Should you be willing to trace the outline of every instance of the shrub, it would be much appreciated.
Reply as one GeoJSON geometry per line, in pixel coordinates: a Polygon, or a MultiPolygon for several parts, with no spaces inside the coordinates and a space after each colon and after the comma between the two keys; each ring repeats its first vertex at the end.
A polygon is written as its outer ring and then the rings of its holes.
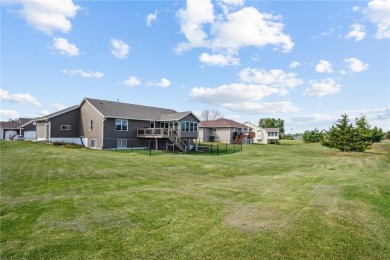
{"type": "Polygon", "coordinates": [[[324,136],[321,142],[322,145],[342,151],[350,151],[363,152],[367,149],[371,148],[372,143],[377,142],[381,140],[383,136],[382,130],[377,128],[370,129],[370,127],[364,115],[359,118],[356,118],[355,122],[355,126],[348,120],[348,115],[344,114],[329,130],[324,136]]]}

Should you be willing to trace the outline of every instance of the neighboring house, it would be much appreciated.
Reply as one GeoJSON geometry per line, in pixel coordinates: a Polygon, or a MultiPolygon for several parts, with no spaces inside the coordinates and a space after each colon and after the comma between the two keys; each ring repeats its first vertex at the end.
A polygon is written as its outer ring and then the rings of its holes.
{"type": "Polygon", "coordinates": [[[270,144],[270,143],[275,144],[279,144],[280,135],[280,131],[279,128],[265,128],[265,129],[267,132],[268,138],[267,143],[270,144]]]}
{"type": "Polygon", "coordinates": [[[73,106],[42,117],[35,119],[36,123],[36,136],[38,141],[42,141],[46,140],[54,142],[55,141],[61,141],[69,143],[73,143],[82,144],[82,140],[80,138],[80,110],[78,105],[73,106]]]}
{"type": "Polygon", "coordinates": [[[206,121],[202,122],[199,126],[199,137],[201,141],[205,142],[207,141],[226,142],[230,144],[237,143],[241,143],[241,140],[248,143],[250,142],[251,136],[248,136],[248,131],[246,131],[248,127],[245,125],[229,119],[221,118],[222,119],[206,121]]]}
{"type": "Polygon", "coordinates": [[[279,143],[279,128],[263,128],[256,126],[250,122],[246,122],[243,124],[247,126],[247,131],[251,131],[255,133],[253,138],[253,142],[255,143],[264,144],[275,143],[279,143]]]}
{"type": "Polygon", "coordinates": [[[35,139],[35,126],[31,118],[19,118],[17,121],[13,122],[3,122],[5,121],[0,122],[0,131],[1,139],[8,139],[12,135],[23,135],[27,134],[27,139],[35,139]]]}
{"type": "Polygon", "coordinates": [[[61,141],[82,144],[87,147],[98,149],[109,149],[128,148],[133,140],[153,140],[153,145],[155,149],[164,148],[161,143],[173,143],[176,147],[185,152],[192,144],[192,139],[198,138],[198,123],[201,121],[191,112],[177,112],[174,110],[103,100],[89,98],[85,98],[79,105],[68,108],[46,116],[37,120],[37,140],[61,141]]]}

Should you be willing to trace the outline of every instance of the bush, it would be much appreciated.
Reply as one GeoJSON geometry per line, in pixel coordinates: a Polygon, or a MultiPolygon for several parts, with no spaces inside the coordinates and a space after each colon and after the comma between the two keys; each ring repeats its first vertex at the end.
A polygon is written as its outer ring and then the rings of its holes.
{"type": "Polygon", "coordinates": [[[310,131],[310,130],[305,131],[302,138],[305,143],[316,143],[320,142],[323,138],[323,134],[316,128],[315,129],[310,131]]]}
{"type": "Polygon", "coordinates": [[[324,136],[321,142],[322,145],[328,147],[342,151],[350,151],[363,152],[367,149],[370,149],[372,144],[381,140],[383,136],[381,129],[376,127],[371,129],[364,115],[354,121],[356,126],[352,125],[348,119],[348,115],[344,114],[341,119],[336,122],[324,136]]]}

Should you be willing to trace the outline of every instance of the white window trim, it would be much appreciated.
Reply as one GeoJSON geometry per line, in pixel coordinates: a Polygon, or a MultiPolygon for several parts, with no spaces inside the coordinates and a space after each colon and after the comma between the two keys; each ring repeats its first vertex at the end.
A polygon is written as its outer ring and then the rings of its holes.
{"type": "Polygon", "coordinates": [[[91,139],[91,148],[97,148],[97,139],[91,139]],[[95,146],[93,146],[93,143],[95,143],[95,146]]]}
{"type": "Polygon", "coordinates": [[[61,130],[66,131],[72,130],[71,129],[71,125],[61,125],[61,130]]]}
{"type": "MultiPolygon", "coordinates": [[[[128,131],[129,125],[128,120],[124,119],[115,119],[115,131],[128,131]],[[117,130],[116,128],[117,122],[116,124],[117,120],[126,121],[127,123],[127,129],[125,130],[117,130]]],[[[122,128],[123,128],[123,124],[121,123],[122,128]]]]}
{"type": "Polygon", "coordinates": [[[117,149],[126,149],[127,147],[127,139],[117,139],[117,149]],[[120,148],[118,145],[118,144],[119,140],[122,146],[124,140],[125,142],[126,146],[125,144],[126,147],[121,146],[120,148]]]}

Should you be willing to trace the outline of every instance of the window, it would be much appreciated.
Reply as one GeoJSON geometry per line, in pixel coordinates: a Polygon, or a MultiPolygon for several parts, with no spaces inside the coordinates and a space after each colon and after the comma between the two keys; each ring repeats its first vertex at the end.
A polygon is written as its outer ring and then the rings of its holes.
{"type": "Polygon", "coordinates": [[[195,122],[182,121],[181,124],[181,130],[184,132],[197,132],[198,130],[198,124],[199,123],[195,122]]]}
{"type": "Polygon", "coordinates": [[[90,120],[89,125],[89,131],[92,131],[93,129],[93,120],[90,120]]]}
{"type": "Polygon", "coordinates": [[[96,148],[96,139],[92,139],[91,142],[91,146],[92,148],[96,148]]]}
{"type": "Polygon", "coordinates": [[[127,148],[127,139],[117,139],[117,148],[120,148],[124,149],[122,148],[127,148]]]}
{"type": "Polygon", "coordinates": [[[155,128],[155,122],[150,122],[150,128],[155,128]]]}
{"type": "Polygon", "coordinates": [[[61,130],[71,130],[71,125],[61,125],[61,130]]]}
{"type": "Polygon", "coordinates": [[[128,129],[128,120],[116,119],[115,127],[116,131],[127,131],[128,129]]]}

